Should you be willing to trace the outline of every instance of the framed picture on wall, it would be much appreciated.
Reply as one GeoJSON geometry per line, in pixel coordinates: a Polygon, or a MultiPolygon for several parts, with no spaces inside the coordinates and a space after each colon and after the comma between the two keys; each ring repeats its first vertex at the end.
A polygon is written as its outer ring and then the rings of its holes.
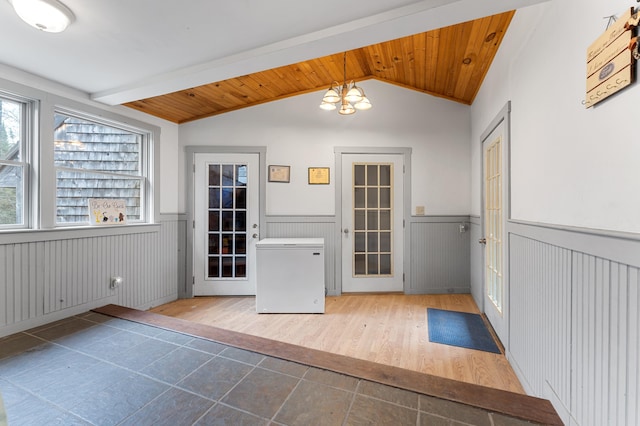
{"type": "Polygon", "coordinates": [[[310,167],[308,170],[308,184],[330,184],[330,167],[310,167]]]}
{"type": "Polygon", "coordinates": [[[290,183],[290,166],[276,165],[270,165],[268,168],[268,182],[273,182],[290,183]]]}

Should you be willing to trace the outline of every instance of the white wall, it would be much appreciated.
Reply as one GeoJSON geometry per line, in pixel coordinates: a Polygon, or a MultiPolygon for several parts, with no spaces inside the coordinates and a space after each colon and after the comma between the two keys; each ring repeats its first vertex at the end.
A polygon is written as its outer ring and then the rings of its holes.
{"type": "MultiPolygon", "coordinates": [[[[469,164],[470,148],[469,107],[374,80],[369,80],[360,83],[375,106],[370,110],[346,117],[318,109],[322,93],[318,92],[285,99],[181,125],[179,130],[180,140],[180,188],[184,188],[184,147],[192,145],[267,146],[267,164],[291,165],[291,180],[290,184],[272,183],[267,184],[266,213],[270,215],[335,215],[334,175],[334,146],[367,147],[412,147],[412,214],[418,205],[426,206],[426,215],[465,215],[469,214],[470,184],[469,164]],[[331,167],[331,184],[327,186],[308,186],[307,181],[307,167],[331,167]]],[[[180,199],[180,212],[185,210],[184,190],[180,199]]]]}
{"type": "Polygon", "coordinates": [[[638,164],[640,148],[632,123],[637,122],[637,103],[640,87],[637,83],[590,109],[584,107],[586,79],[586,49],[606,28],[607,20],[602,17],[621,13],[635,4],[624,0],[562,0],[518,10],[495,60],[472,107],[472,183],[471,214],[480,215],[480,134],[507,101],[512,100],[511,166],[512,170],[512,218],[526,221],[640,233],[640,168],[638,164]]]}
{"type": "Polygon", "coordinates": [[[619,14],[636,3],[622,0],[558,0],[518,10],[495,60],[471,109],[472,136],[471,191],[471,214],[480,215],[481,163],[481,134],[507,101],[511,101],[511,189],[512,219],[505,228],[509,245],[507,282],[509,294],[509,334],[507,357],[528,393],[551,400],[567,425],[637,425],[640,418],[640,388],[638,370],[638,293],[640,258],[640,144],[633,128],[637,118],[637,101],[640,89],[636,83],[592,108],[587,109],[581,104],[586,95],[586,49],[606,30],[607,16],[619,14]]]}

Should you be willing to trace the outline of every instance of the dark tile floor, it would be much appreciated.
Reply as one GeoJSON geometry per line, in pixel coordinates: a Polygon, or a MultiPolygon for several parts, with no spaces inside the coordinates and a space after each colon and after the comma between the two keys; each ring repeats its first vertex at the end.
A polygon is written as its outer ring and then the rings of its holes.
{"type": "Polygon", "coordinates": [[[137,323],[90,312],[0,339],[0,389],[9,425],[328,425],[520,425],[528,423],[466,406],[348,376],[242,350],[214,342],[137,323]]]}

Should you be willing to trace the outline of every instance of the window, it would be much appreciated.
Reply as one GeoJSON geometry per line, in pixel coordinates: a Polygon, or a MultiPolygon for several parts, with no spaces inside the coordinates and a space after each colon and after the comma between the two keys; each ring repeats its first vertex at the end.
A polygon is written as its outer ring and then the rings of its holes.
{"type": "Polygon", "coordinates": [[[54,158],[56,177],[56,223],[60,225],[69,224],[79,225],[90,223],[88,198],[109,198],[125,200],[127,218],[129,222],[141,222],[146,220],[145,204],[147,189],[146,168],[148,134],[111,123],[106,123],[58,111],[54,117],[54,158]]]}
{"type": "Polygon", "coordinates": [[[27,142],[27,112],[28,102],[0,94],[0,229],[7,228],[15,228],[27,226],[28,197],[27,192],[28,163],[27,142]]]}

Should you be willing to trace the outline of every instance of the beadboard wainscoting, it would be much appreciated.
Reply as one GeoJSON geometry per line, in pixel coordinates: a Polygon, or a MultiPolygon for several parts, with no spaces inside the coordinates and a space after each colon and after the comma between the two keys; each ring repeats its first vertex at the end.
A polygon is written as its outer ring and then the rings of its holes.
{"type": "Polygon", "coordinates": [[[640,241],[634,235],[616,235],[509,221],[508,230],[510,241],[510,345],[507,356],[528,393],[551,400],[566,424],[593,425],[640,425],[640,338],[639,334],[640,286],[640,241]]]}
{"type": "Polygon", "coordinates": [[[150,308],[176,299],[179,285],[184,285],[184,271],[180,277],[178,258],[180,222],[177,215],[160,215],[159,225],[135,226],[115,232],[102,228],[79,230],[34,231],[4,236],[0,248],[0,292],[3,296],[0,300],[0,336],[11,334],[111,303],[142,309],[150,308]],[[115,276],[122,277],[122,284],[114,289],[110,289],[110,279],[115,276]]]}
{"type": "Polygon", "coordinates": [[[469,216],[416,216],[411,218],[408,235],[410,239],[410,279],[408,289],[405,285],[407,294],[466,293],[470,293],[470,275],[469,216]]]}
{"type": "MultiPolygon", "coordinates": [[[[469,243],[468,216],[413,216],[407,226],[409,231],[405,234],[409,239],[405,246],[405,276],[409,283],[405,288],[407,294],[464,293],[469,293],[469,243]],[[465,232],[460,232],[460,225],[466,225],[465,232]]],[[[331,216],[310,217],[306,216],[267,216],[267,237],[272,238],[295,237],[316,237],[325,239],[325,278],[328,295],[338,295],[342,292],[340,286],[341,278],[341,234],[335,218],[331,216]]]]}

